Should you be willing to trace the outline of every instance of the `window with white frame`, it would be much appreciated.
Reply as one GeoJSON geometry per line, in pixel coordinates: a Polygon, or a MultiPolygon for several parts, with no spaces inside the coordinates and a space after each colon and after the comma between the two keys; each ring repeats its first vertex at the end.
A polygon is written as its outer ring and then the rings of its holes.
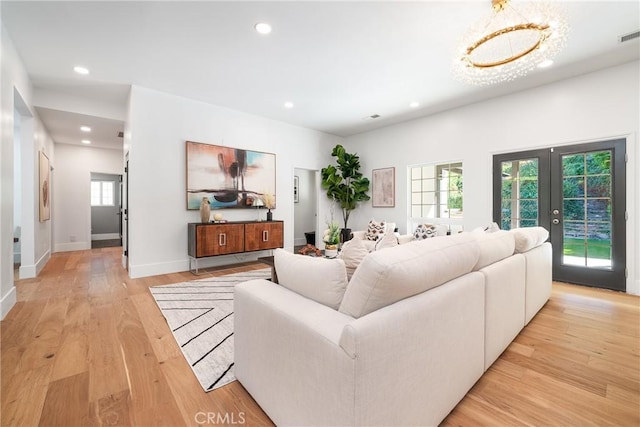
{"type": "Polygon", "coordinates": [[[427,219],[437,223],[449,225],[449,229],[461,229],[463,214],[463,162],[450,162],[452,163],[428,164],[410,166],[410,184],[411,218],[412,222],[422,222],[427,219]]]}
{"type": "Polygon", "coordinates": [[[114,206],[114,181],[91,181],[91,206],[114,206]]]}

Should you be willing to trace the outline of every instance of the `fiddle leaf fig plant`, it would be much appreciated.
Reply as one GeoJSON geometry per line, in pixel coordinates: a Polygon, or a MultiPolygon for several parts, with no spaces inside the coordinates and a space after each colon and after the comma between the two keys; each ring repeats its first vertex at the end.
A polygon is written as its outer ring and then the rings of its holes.
{"type": "Polygon", "coordinates": [[[360,171],[359,155],[347,153],[343,146],[339,144],[333,148],[331,155],[336,158],[337,165],[329,165],[321,170],[322,182],[322,188],[327,191],[327,197],[339,203],[342,212],[344,223],[344,228],[347,228],[348,221],[350,214],[357,206],[358,202],[371,200],[368,194],[370,181],[360,171]]]}

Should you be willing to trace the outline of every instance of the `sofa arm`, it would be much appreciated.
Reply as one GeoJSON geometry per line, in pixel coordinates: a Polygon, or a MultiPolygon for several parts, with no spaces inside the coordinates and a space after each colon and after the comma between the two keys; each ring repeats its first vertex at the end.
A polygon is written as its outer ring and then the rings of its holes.
{"type": "Polygon", "coordinates": [[[351,317],[301,296],[281,286],[265,280],[255,280],[239,284],[235,289],[234,314],[235,370],[236,377],[277,425],[353,425],[354,361],[338,344],[345,325],[353,321],[351,317]]]}

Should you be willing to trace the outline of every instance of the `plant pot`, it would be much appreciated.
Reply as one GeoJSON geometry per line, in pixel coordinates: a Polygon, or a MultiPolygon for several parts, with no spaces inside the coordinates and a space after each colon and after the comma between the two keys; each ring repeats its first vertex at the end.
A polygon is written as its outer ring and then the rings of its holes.
{"type": "Polygon", "coordinates": [[[352,239],[354,237],[350,228],[344,228],[342,229],[341,230],[341,242],[346,242],[352,239]]]}
{"type": "Polygon", "coordinates": [[[327,245],[326,243],[324,253],[325,257],[330,258],[334,258],[337,256],[338,252],[338,246],[336,245],[327,245]]]}

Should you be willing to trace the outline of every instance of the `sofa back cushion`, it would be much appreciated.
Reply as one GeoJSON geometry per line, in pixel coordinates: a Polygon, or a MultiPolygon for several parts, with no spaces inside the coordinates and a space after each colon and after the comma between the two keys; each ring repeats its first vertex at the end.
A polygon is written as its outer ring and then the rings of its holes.
{"type": "Polygon", "coordinates": [[[362,262],[354,274],[345,292],[339,311],[357,318],[398,301],[426,291],[471,271],[477,262],[479,254],[478,245],[473,237],[462,235],[439,237],[409,243],[369,254],[362,262]]]}
{"type": "Polygon", "coordinates": [[[276,249],[274,253],[274,264],[279,284],[305,297],[337,310],[342,300],[348,282],[346,269],[344,261],[340,259],[331,259],[293,254],[282,249],[276,249]]]}
{"type": "Polygon", "coordinates": [[[515,253],[524,253],[534,248],[543,244],[549,238],[549,233],[544,227],[527,227],[512,229],[509,232],[513,234],[515,239],[515,253]]]}
{"type": "Polygon", "coordinates": [[[479,258],[473,270],[476,271],[510,256],[514,254],[515,242],[514,235],[507,231],[486,232],[481,230],[470,233],[476,240],[479,246],[479,258]]]}
{"type": "Polygon", "coordinates": [[[348,280],[350,280],[355,271],[362,261],[369,253],[369,251],[364,242],[364,241],[358,238],[354,238],[342,244],[342,249],[338,256],[338,258],[343,260],[345,264],[348,280]]]}

